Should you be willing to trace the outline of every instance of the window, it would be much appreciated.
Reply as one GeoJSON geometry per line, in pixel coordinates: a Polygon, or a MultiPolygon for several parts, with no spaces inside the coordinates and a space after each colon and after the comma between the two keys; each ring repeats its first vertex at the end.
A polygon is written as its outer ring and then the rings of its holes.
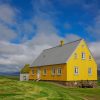
{"type": "Polygon", "coordinates": [[[51,74],[54,75],[56,74],[56,69],[54,68],[52,68],[51,74]]]}
{"type": "Polygon", "coordinates": [[[32,69],[32,73],[34,76],[34,69],[32,69]]]}
{"type": "Polygon", "coordinates": [[[88,75],[91,75],[92,73],[92,68],[88,68],[88,75]]]}
{"type": "Polygon", "coordinates": [[[75,59],[77,59],[77,53],[75,53],[74,56],[75,59]]]}
{"type": "Polygon", "coordinates": [[[26,80],[26,76],[23,76],[23,79],[26,80]]]}
{"type": "Polygon", "coordinates": [[[76,76],[79,72],[78,71],[78,67],[75,67],[74,69],[74,73],[76,76]]]}
{"type": "Polygon", "coordinates": [[[82,45],[82,48],[84,48],[84,45],[82,45]]]}
{"type": "Polygon", "coordinates": [[[92,57],[90,56],[92,55],[89,55],[89,59],[90,61],[92,57]]]}
{"type": "Polygon", "coordinates": [[[82,59],[85,59],[85,54],[86,53],[82,52],[82,59]]]}
{"type": "Polygon", "coordinates": [[[43,75],[46,75],[47,74],[47,70],[45,68],[43,71],[43,75]]]}
{"type": "Polygon", "coordinates": [[[57,73],[59,75],[63,74],[62,73],[62,69],[60,68],[58,68],[57,73]]]}

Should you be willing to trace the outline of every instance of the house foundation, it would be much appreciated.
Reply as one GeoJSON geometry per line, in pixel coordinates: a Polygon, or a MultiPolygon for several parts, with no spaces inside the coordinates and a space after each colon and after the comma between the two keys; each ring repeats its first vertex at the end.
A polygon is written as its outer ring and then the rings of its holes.
{"type": "Polygon", "coordinates": [[[67,87],[74,87],[87,88],[96,88],[97,86],[97,81],[93,80],[86,80],[82,81],[84,80],[80,81],[59,81],[45,80],[39,80],[41,81],[52,82],[63,85],[67,87]]]}

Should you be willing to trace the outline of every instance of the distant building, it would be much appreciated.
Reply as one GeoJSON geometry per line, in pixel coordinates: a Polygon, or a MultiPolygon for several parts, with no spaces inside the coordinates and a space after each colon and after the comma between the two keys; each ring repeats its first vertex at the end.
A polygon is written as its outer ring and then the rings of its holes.
{"type": "Polygon", "coordinates": [[[28,81],[29,79],[29,75],[30,67],[29,66],[31,65],[27,64],[21,69],[20,74],[20,81],[28,81]]]}
{"type": "Polygon", "coordinates": [[[32,80],[33,80],[51,81],[63,84],[67,86],[74,87],[72,86],[81,87],[94,87],[96,86],[97,74],[97,65],[94,58],[89,49],[86,43],[83,39],[80,39],[78,40],[64,44],[63,40],[62,42],[61,40],[61,44],[55,47],[48,49],[44,50],[37,58],[33,63],[30,68],[29,75],[29,79],[32,80]]]}

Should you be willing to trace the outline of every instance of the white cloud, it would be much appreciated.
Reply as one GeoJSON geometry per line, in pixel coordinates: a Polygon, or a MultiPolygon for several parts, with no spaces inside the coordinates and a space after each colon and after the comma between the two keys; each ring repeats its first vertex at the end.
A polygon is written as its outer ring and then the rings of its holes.
{"type": "MultiPolygon", "coordinates": [[[[70,36],[70,35],[65,38],[65,39],[60,37],[56,34],[44,34],[40,33],[42,34],[37,34],[32,40],[28,40],[27,42],[20,44],[15,44],[4,41],[0,41],[0,45],[2,49],[0,49],[0,65],[4,65],[6,66],[6,70],[4,71],[7,71],[7,64],[9,66],[12,66],[14,70],[14,67],[17,71],[18,69],[18,65],[20,69],[22,67],[23,67],[24,64],[29,63],[31,64],[42,51],[43,50],[49,48],[51,48],[53,46],[59,45],[59,41],[63,39],[64,40],[68,42],[68,40],[70,36]],[[17,65],[17,69],[16,68],[17,65]]],[[[71,34],[71,38],[77,37],[78,36],[72,35],[71,34]]],[[[9,67],[8,68],[8,70],[11,70],[12,72],[12,69],[9,69],[9,67]]],[[[5,70],[5,67],[4,68],[5,70]]]]}
{"type": "MultiPolygon", "coordinates": [[[[66,38],[63,38],[57,34],[60,31],[53,25],[52,20],[43,18],[44,14],[45,13],[42,13],[42,12],[38,10],[39,11],[38,14],[35,15],[31,20],[27,22],[27,21],[23,23],[17,24],[17,29],[18,33],[24,32],[26,35],[25,34],[22,40],[23,42],[20,44],[16,44],[8,42],[9,41],[1,40],[0,43],[1,48],[0,51],[0,65],[2,65],[6,66],[6,68],[6,70],[4,66],[5,71],[9,71],[9,70],[13,71],[18,70],[18,68],[24,67],[23,66],[24,64],[29,63],[31,64],[34,60],[42,51],[43,50],[49,48],[51,48],[53,46],[59,45],[59,41],[61,40],[65,40],[63,41],[67,42],[73,39],[73,40],[79,37],[77,36],[72,34],[66,35],[66,38]],[[28,35],[32,32],[34,31],[35,33],[35,34],[31,40],[29,40],[27,39],[27,35],[28,35]],[[36,27],[35,31],[33,25],[37,26],[36,27]],[[40,14],[42,14],[42,18],[40,15],[40,14]],[[13,66],[11,67],[9,67],[9,66],[13,66]],[[13,69],[10,68],[14,67],[13,68],[13,69]],[[7,65],[8,67],[7,69],[7,65]],[[17,65],[17,69],[16,68],[17,65]],[[26,41],[23,41],[24,40],[26,41]]],[[[5,32],[5,37],[11,38],[12,35],[12,39],[14,37],[13,34],[15,32],[10,32],[6,29],[7,32],[6,32],[5,32]],[[8,32],[9,33],[11,34],[6,34],[8,32]]],[[[5,30],[3,29],[1,32],[2,32],[5,30]]],[[[10,18],[9,21],[11,21],[10,18]]],[[[5,25],[4,27],[6,27],[5,25]]]]}
{"type": "Polygon", "coordinates": [[[36,44],[39,45],[44,45],[44,44],[48,45],[49,44],[51,46],[59,45],[59,41],[62,40],[66,41],[64,42],[72,41],[80,38],[79,37],[79,36],[72,34],[74,33],[68,33],[70,34],[66,33],[66,37],[64,37],[64,38],[58,35],[59,31],[60,30],[56,28],[52,22],[52,20],[44,19],[39,16],[35,16],[33,20],[33,22],[36,27],[35,34],[36,32],[36,34],[31,41],[28,41],[29,45],[33,46],[32,45],[34,44],[35,46],[36,44]]]}
{"type": "Polygon", "coordinates": [[[66,42],[74,41],[80,39],[81,37],[77,35],[76,35],[73,33],[68,33],[70,34],[67,33],[65,38],[66,42]]]}
{"type": "Polygon", "coordinates": [[[13,30],[11,29],[7,26],[0,23],[0,40],[9,40],[14,39],[17,35],[17,33],[13,30]]]}
{"type": "Polygon", "coordinates": [[[0,40],[10,40],[14,39],[17,35],[17,34],[14,29],[13,29],[9,26],[15,26],[13,25],[17,22],[16,21],[15,19],[17,10],[16,10],[9,5],[7,4],[0,4],[0,40]]]}
{"type": "Polygon", "coordinates": [[[56,8],[52,1],[50,0],[37,0],[39,1],[35,0],[33,2],[32,0],[33,9],[34,13],[35,13],[40,16],[43,17],[41,16],[45,16],[45,19],[47,17],[53,16],[54,18],[55,14],[59,13],[57,11],[56,9],[55,11],[56,8]],[[49,15],[50,15],[51,16],[49,16],[49,15]]]}
{"type": "Polygon", "coordinates": [[[100,13],[94,18],[93,23],[94,24],[89,25],[86,29],[89,34],[97,40],[100,40],[100,13]]]}
{"type": "Polygon", "coordinates": [[[9,24],[14,23],[15,19],[14,21],[15,18],[14,17],[16,16],[15,9],[10,6],[11,5],[5,4],[0,4],[0,20],[6,22],[4,23],[8,23],[9,24]]]}
{"type": "Polygon", "coordinates": [[[98,65],[100,65],[100,42],[93,42],[89,44],[89,47],[92,53],[95,58],[98,65]]]}
{"type": "Polygon", "coordinates": [[[6,42],[0,42],[1,49],[0,50],[0,56],[1,54],[0,59],[0,64],[13,64],[17,65],[21,64],[26,63],[30,60],[33,53],[33,49],[32,51],[31,49],[26,46],[28,45],[18,44],[18,45],[6,42]],[[28,57],[29,56],[31,57],[28,57]]]}
{"type": "MultiPolygon", "coordinates": [[[[0,70],[7,71],[18,71],[24,64],[29,63],[31,64],[38,55],[45,49],[50,48],[53,46],[59,45],[59,41],[64,39],[65,43],[71,41],[75,40],[80,38],[80,37],[72,33],[69,34],[67,33],[65,38],[62,37],[58,35],[59,31],[60,30],[56,28],[53,23],[53,19],[47,19],[50,17],[55,17],[54,15],[58,13],[52,12],[52,10],[51,9],[48,14],[48,12],[42,12],[40,8],[46,6],[51,5],[53,5],[50,2],[49,0],[48,5],[46,5],[45,0],[43,1],[41,0],[41,3],[39,7],[38,3],[37,1],[37,5],[34,6],[36,11],[34,17],[29,21],[19,23],[21,24],[16,23],[17,32],[19,33],[19,34],[23,32],[25,34],[22,40],[22,43],[18,44],[11,43],[6,40],[9,40],[14,39],[16,36],[16,32],[13,30],[9,28],[9,27],[2,23],[0,23],[0,59],[0,70]],[[28,41],[27,36],[34,31],[35,34],[31,40],[29,40],[28,41]],[[34,24],[36,28],[35,30],[34,28],[34,24]]],[[[14,18],[16,15],[16,11],[12,7],[7,5],[8,6],[3,5],[2,7],[1,5],[0,16],[0,20],[4,21],[4,23],[11,24],[14,22],[16,22],[14,18]]],[[[65,27],[69,28],[70,27],[69,24],[65,27]]],[[[91,52],[94,52],[95,54],[96,50],[95,50],[91,52]]],[[[90,46],[91,49],[92,45],[92,43],[90,46]]],[[[53,9],[54,7],[52,6],[52,8],[53,9]]],[[[97,54],[94,55],[97,56],[97,54]]]]}

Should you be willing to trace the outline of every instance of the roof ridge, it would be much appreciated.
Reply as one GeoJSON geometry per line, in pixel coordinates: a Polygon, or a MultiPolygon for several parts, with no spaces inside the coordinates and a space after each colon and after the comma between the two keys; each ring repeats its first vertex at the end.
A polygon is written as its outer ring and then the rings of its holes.
{"type": "MultiPolygon", "coordinates": [[[[80,41],[78,40],[82,40],[82,38],[76,40],[63,44],[64,45],[69,44],[75,42],[80,41]]],[[[46,49],[43,50],[43,51],[51,49],[58,47],[62,47],[59,45],[57,45],[57,46],[46,49]]]]}

